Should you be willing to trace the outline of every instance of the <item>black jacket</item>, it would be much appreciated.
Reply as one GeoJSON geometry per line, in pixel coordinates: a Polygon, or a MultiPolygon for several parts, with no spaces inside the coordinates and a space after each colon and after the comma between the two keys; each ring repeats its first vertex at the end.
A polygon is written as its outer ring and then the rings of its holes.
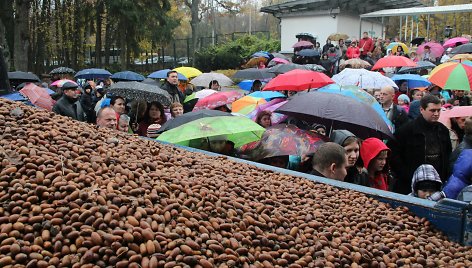
{"type": "Polygon", "coordinates": [[[394,126],[395,126],[395,130],[399,129],[400,128],[406,123],[410,120],[409,119],[408,115],[404,109],[399,106],[395,104],[393,104],[392,118],[391,120],[394,126]]]}
{"type": "Polygon", "coordinates": [[[80,100],[80,104],[81,104],[85,114],[86,114],[87,122],[91,123],[95,123],[95,119],[94,121],[95,115],[95,110],[94,112],[95,105],[93,105],[92,95],[91,94],[83,93],[81,96],[80,100]]]}
{"type": "Polygon", "coordinates": [[[63,95],[56,103],[53,107],[52,111],[60,115],[70,117],[76,120],[84,122],[86,121],[86,117],[83,109],[79,101],[75,100],[72,99],[65,95],[63,95]]]}
{"type": "Polygon", "coordinates": [[[176,85],[173,85],[171,84],[167,81],[165,81],[161,88],[166,91],[170,94],[172,98],[171,101],[172,103],[175,102],[183,103],[185,99],[185,95],[179,89],[176,85]]]}
{"type": "Polygon", "coordinates": [[[421,114],[418,118],[407,123],[395,132],[395,140],[389,141],[388,146],[392,151],[390,163],[398,181],[394,187],[394,191],[398,193],[407,194],[411,192],[411,182],[414,171],[422,164],[426,164],[425,155],[427,146],[440,146],[439,152],[441,164],[434,166],[444,182],[449,176],[449,158],[451,154],[452,147],[448,129],[442,124],[438,122],[432,123],[428,123],[421,114]],[[436,133],[435,137],[436,141],[431,144],[426,144],[426,138],[425,133],[436,133]]]}

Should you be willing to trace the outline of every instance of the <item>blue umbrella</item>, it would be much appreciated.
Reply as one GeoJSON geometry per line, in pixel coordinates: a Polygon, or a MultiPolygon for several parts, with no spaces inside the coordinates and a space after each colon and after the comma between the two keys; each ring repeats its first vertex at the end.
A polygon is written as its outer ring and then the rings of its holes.
{"type": "Polygon", "coordinates": [[[75,78],[78,79],[102,79],[109,78],[112,74],[108,71],[104,69],[99,69],[93,68],[91,69],[84,69],[76,73],[75,78]]]}
{"type": "Polygon", "coordinates": [[[253,84],[254,80],[244,80],[238,84],[239,87],[244,90],[249,91],[251,88],[253,84]]]}
{"type": "MultiPolygon", "coordinates": [[[[165,70],[156,71],[147,76],[149,77],[147,78],[160,79],[166,79],[167,77],[167,73],[172,70],[170,69],[163,69],[165,70]]],[[[187,81],[188,80],[183,74],[179,73],[178,74],[178,79],[183,81],[187,81]]]]}
{"type": "Polygon", "coordinates": [[[0,98],[2,98],[14,101],[27,101],[27,99],[18,92],[14,92],[16,93],[12,93],[0,96],[0,98]]]}
{"type": "Polygon", "coordinates": [[[142,81],[146,78],[144,76],[135,72],[129,71],[121,71],[123,72],[118,72],[113,74],[111,77],[111,79],[121,81],[142,81]]]}
{"type": "Polygon", "coordinates": [[[331,84],[324,87],[318,89],[317,91],[322,92],[343,95],[354,99],[360,102],[366,103],[372,107],[380,116],[388,126],[391,131],[393,132],[394,127],[391,121],[387,117],[384,111],[381,106],[373,96],[368,93],[364,90],[356,86],[341,86],[337,84],[331,84]]]}
{"type": "Polygon", "coordinates": [[[408,83],[408,88],[426,87],[431,85],[431,82],[429,81],[425,78],[419,75],[413,74],[397,74],[393,76],[392,75],[391,79],[396,82],[399,81],[407,81],[408,83]]]}
{"type": "Polygon", "coordinates": [[[320,53],[319,52],[312,49],[303,49],[298,52],[298,55],[304,57],[313,57],[320,56],[320,53]]]}
{"type": "Polygon", "coordinates": [[[270,101],[271,99],[278,98],[285,98],[287,97],[283,94],[279,92],[273,91],[256,91],[248,95],[249,96],[259,98],[263,98],[267,101],[270,101]]]}
{"type": "Polygon", "coordinates": [[[264,57],[270,59],[272,55],[269,52],[265,51],[261,51],[257,52],[253,54],[252,54],[251,58],[264,57]]]}

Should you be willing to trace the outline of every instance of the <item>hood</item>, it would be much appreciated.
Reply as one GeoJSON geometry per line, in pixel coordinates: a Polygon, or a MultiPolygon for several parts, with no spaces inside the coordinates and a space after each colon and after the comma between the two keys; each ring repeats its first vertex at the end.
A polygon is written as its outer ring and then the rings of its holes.
{"type": "Polygon", "coordinates": [[[425,181],[429,181],[434,182],[439,184],[439,189],[442,185],[442,182],[440,177],[438,173],[435,168],[431,165],[427,164],[423,164],[418,167],[414,173],[412,179],[412,193],[416,193],[416,187],[419,182],[425,181]]]}
{"type": "Polygon", "coordinates": [[[356,137],[354,134],[347,130],[334,130],[331,135],[330,138],[333,142],[338,144],[342,146],[345,146],[343,145],[347,138],[352,137],[356,137]]]}
{"type": "Polygon", "coordinates": [[[388,150],[390,153],[390,149],[380,140],[376,138],[367,138],[362,144],[360,150],[360,155],[366,169],[368,167],[370,163],[380,152],[384,150],[388,150]]]}

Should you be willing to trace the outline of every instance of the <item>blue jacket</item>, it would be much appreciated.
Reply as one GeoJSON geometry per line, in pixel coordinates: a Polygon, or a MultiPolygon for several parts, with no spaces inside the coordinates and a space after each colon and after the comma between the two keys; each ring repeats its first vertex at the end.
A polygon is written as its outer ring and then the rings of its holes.
{"type": "Polygon", "coordinates": [[[444,187],[443,190],[447,198],[456,199],[461,190],[466,187],[472,183],[472,149],[464,149],[458,158],[454,165],[453,172],[451,176],[444,187]]]}

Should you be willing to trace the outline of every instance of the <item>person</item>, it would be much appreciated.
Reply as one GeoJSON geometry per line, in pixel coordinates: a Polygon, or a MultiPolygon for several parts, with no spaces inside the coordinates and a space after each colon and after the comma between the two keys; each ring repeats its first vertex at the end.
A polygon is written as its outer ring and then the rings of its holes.
{"type": "Polygon", "coordinates": [[[416,119],[420,114],[420,100],[415,100],[410,103],[408,115],[409,119],[412,120],[416,119]]]}
{"type": "Polygon", "coordinates": [[[365,171],[368,176],[368,182],[369,186],[378,189],[388,191],[390,187],[389,185],[394,184],[389,174],[389,167],[387,163],[387,159],[391,150],[380,140],[376,138],[369,138],[362,142],[360,153],[361,158],[364,164],[365,171]]]}
{"type": "Polygon", "coordinates": [[[161,124],[153,124],[149,125],[146,131],[146,136],[149,138],[154,139],[158,137],[159,135],[159,133],[158,132],[161,127],[161,124]]]}
{"type": "Polygon", "coordinates": [[[319,146],[319,147],[313,156],[312,164],[313,170],[311,174],[318,176],[332,179],[336,180],[343,181],[347,174],[346,168],[347,166],[347,161],[345,149],[340,145],[333,142],[327,142],[319,146]]]}
{"type": "Polygon", "coordinates": [[[140,122],[137,130],[137,134],[141,136],[147,136],[148,128],[149,126],[153,124],[157,124],[161,125],[165,123],[167,120],[164,112],[164,108],[162,104],[158,102],[151,102],[147,107],[147,111],[146,111],[144,119],[140,122]]]}
{"type": "Polygon", "coordinates": [[[352,183],[365,186],[369,186],[368,182],[368,178],[364,172],[362,172],[362,165],[360,166],[357,165],[359,157],[360,151],[360,141],[354,134],[347,130],[334,130],[331,135],[330,139],[334,142],[340,145],[345,149],[347,160],[347,175],[344,180],[346,182],[352,183]]]}
{"type": "Polygon", "coordinates": [[[346,56],[348,59],[359,58],[361,54],[359,47],[357,45],[357,41],[355,40],[354,39],[351,43],[350,47],[348,48],[346,52],[346,56]]]}
{"type": "Polygon", "coordinates": [[[83,109],[81,103],[77,100],[79,100],[79,92],[78,85],[74,83],[70,82],[65,82],[62,87],[63,94],[61,98],[56,102],[52,109],[53,112],[60,115],[66,116],[79,121],[86,122],[86,116],[83,109]]]}
{"type": "Polygon", "coordinates": [[[319,42],[316,42],[314,49],[317,53],[318,52],[319,55],[323,54],[321,53],[323,52],[319,42]]]}
{"type": "Polygon", "coordinates": [[[167,73],[167,78],[163,85],[162,84],[161,88],[169,93],[172,99],[172,102],[176,102],[183,103],[183,102],[185,98],[184,94],[180,89],[179,91],[178,85],[179,81],[178,80],[178,73],[172,70],[167,73]]]}
{"type": "Polygon", "coordinates": [[[271,119],[272,113],[269,111],[268,111],[265,110],[258,113],[255,121],[256,123],[265,128],[272,126],[272,122],[271,119]]]}
{"type": "Polygon", "coordinates": [[[328,52],[329,48],[333,47],[334,45],[332,44],[331,39],[328,38],[326,41],[326,44],[323,46],[322,51],[323,54],[328,52]]]}
{"type": "Polygon", "coordinates": [[[435,63],[436,61],[436,59],[432,54],[429,46],[424,46],[424,48],[423,52],[420,57],[421,60],[424,61],[429,61],[435,63]]]}
{"type": "Polygon", "coordinates": [[[125,114],[126,112],[125,100],[123,97],[119,96],[113,96],[110,100],[110,107],[116,111],[118,119],[121,114],[125,114]]]}
{"type": "Polygon", "coordinates": [[[380,94],[380,102],[383,109],[386,114],[387,118],[391,121],[396,129],[400,128],[403,125],[409,121],[408,115],[404,109],[394,103],[393,101],[395,93],[395,89],[391,86],[386,86],[381,89],[380,94]]]}
{"type": "Polygon", "coordinates": [[[326,69],[326,71],[325,73],[329,76],[333,75],[332,74],[333,66],[333,62],[331,61],[326,53],[323,53],[320,61],[320,65],[324,68],[326,69]]]}
{"type": "Polygon", "coordinates": [[[338,44],[339,50],[341,53],[340,58],[344,59],[345,56],[348,48],[345,43],[344,40],[345,39],[339,39],[338,44]]]}
{"type": "Polygon", "coordinates": [[[208,88],[216,91],[220,91],[221,90],[221,86],[220,86],[218,81],[217,80],[213,80],[209,82],[209,86],[208,88]]]}
{"type": "Polygon", "coordinates": [[[81,104],[87,119],[87,123],[92,123],[96,121],[95,116],[92,93],[93,95],[94,85],[95,83],[92,81],[87,81],[84,86],[83,89],[83,93],[80,97],[80,102],[81,104]],[[93,82],[94,83],[89,83],[89,82],[93,82]]]}
{"type": "Polygon", "coordinates": [[[427,164],[423,164],[418,167],[413,174],[411,188],[412,192],[408,195],[424,199],[428,198],[434,193],[441,190],[442,184],[441,178],[438,173],[432,165],[427,164]]]}
{"type": "Polygon", "coordinates": [[[313,127],[313,132],[320,134],[322,136],[326,136],[326,126],[325,126],[321,124],[315,124],[313,127]]]}
{"type": "Polygon", "coordinates": [[[181,103],[175,102],[171,104],[170,107],[169,107],[172,118],[175,118],[183,114],[184,113],[183,106],[181,103]]]}
{"type": "Polygon", "coordinates": [[[396,185],[394,191],[398,193],[406,194],[410,193],[411,179],[414,172],[421,164],[431,164],[437,171],[442,179],[449,177],[448,161],[451,154],[452,148],[448,128],[438,121],[441,109],[441,103],[438,97],[431,95],[427,95],[420,100],[420,114],[416,119],[409,122],[395,132],[395,139],[388,142],[388,144],[392,152],[391,162],[393,170],[396,175],[398,180],[396,185]]]}
{"type": "Polygon", "coordinates": [[[417,62],[421,60],[420,59],[415,51],[412,51],[410,54],[410,58],[413,62],[417,62]]]}
{"type": "Polygon", "coordinates": [[[409,111],[410,98],[406,94],[402,94],[398,96],[398,106],[399,106],[404,109],[407,114],[409,111]]]}
{"type": "Polygon", "coordinates": [[[380,103],[380,99],[381,93],[380,89],[374,89],[373,94],[374,97],[377,101],[378,102],[380,103]]]}
{"type": "Polygon", "coordinates": [[[396,56],[405,56],[405,51],[404,51],[402,46],[400,45],[398,45],[395,53],[396,56]]]}
{"type": "MultiPolygon", "coordinates": [[[[399,90],[398,95],[403,94],[407,94],[408,92],[408,81],[404,80],[401,80],[398,84],[399,90]]],[[[397,98],[399,97],[397,96],[396,96],[397,98]]]]}
{"type": "Polygon", "coordinates": [[[212,152],[229,156],[232,156],[234,152],[234,143],[228,140],[227,136],[225,135],[219,135],[215,136],[207,137],[208,145],[208,150],[212,152]]]}
{"type": "Polygon", "coordinates": [[[452,170],[454,165],[462,151],[466,149],[472,149],[472,117],[467,117],[465,120],[463,129],[464,133],[462,141],[459,144],[454,150],[451,154],[449,162],[449,166],[450,170],[452,170]]]}
{"type": "Polygon", "coordinates": [[[359,50],[361,54],[361,58],[363,59],[367,57],[368,53],[373,51],[374,47],[374,45],[373,41],[369,36],[367,32],[365,32],[364,31],[363,36],[359,43],[359,50]]]}
{"type": "Polygon", "coordinates": [[[454,90],[453,93],[454,93],[454,97],[452,99],[453,105],[456,106],[469,106],[471,105],[470,98],[468,98],[465,94],[464,90],[454,90]]]}
{"type": "Polygon", "coordinates": [[[124,132],[129,133],[129,128],[130,118],[129,116],[125,114],[121,114],[118,121],[118,130],[124,132]]]}
{"type": "Polygon", "coordinates": [[[452,174],[446,183],[442,191],[445,197],[452,199],[456,199],[461,191],[472,184],[472,149],[463,149],[454,165],[453,169],[452,174]]]}
{"type": "Polygon", "coordinates": [[[418,89],[413,89],[409,92],[411,92],[411,100],[413,101],[417,100],[419,101],[424,95],[423,91],[422,91],[418,89]]]}
{"type": "Polygon", "coordinates": [[[254,80],[252,85],[250,89],[250,92],[261,91],[262,86],[262,82],[261,81],[256,79],[257,80],[254,80]]]}
{"type": "Polygon", "coordinates": [[[98,127],[100,127],[112,129],[117,129],[117,127],[116,112],[110,107],[104,107],[99,110],[97,117],[96,123],[98,127]]]}
{"type": "Polygon", "coordinates": [[[453,48],[447,48],[446,51],[442,57],[441,56],[440,63],[444,63],[450,60],[451,57],[450,56],[452,49],[453,48]]]}

